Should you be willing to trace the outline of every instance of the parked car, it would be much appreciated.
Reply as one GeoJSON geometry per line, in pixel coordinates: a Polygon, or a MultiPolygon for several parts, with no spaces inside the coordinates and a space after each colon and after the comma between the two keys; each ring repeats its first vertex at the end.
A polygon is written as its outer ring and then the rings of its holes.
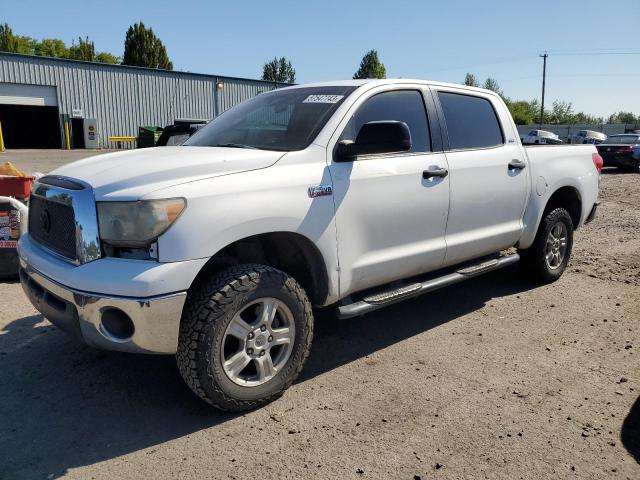
{"type": "Polygon", "coordinates": [[[597,145],[597,149],[604,161],[604,166],[616,167],[622,170],[636,172],[640,173],[640,159],[637,154],[637,149],[640,145],[640,134],[632,133],[634,134],[622,134],[609,136],[606,141],[599,145],[597,145]]]}
{"type": "Polygon", "coordinates": [[[601,132],[586,130],[581,130],[569,138],[569,143],[574,144],[599,144],[606,140],[607,135],[601,132]]]}
{"type": "Polygon", "coordinates": [[[238,411],[258,407],[280,396],[298,376],[310,351],[314,325],[313,307],[333,307],[341,319],[356,316],[520,262],[523,271],[541,282],[552,282],[563,274],[572,251],[574,230],[595,217],[601,160],[593,145],[524,148],[518,140],[518,131],[502,98],[490,91],[457,85],[413,80],[354,80],[287,87],[258,95],[217,117],[180,146],[110,153],[63,166],[37,182],[30,205],[29,232],[20,238],[21,284],[33,305],[57,326],[92,346],[125,352],[175,354],[180,374],[201,399],[221,409],[238,411]]]}
{"type": "Polygon", "coordinates": [[[177,119],[174,124],[165,126],[155,146],[172,146],[181,145],[192,135],[206,124],[207,120],[177,119]]]}
{"type": "Polygon", "coordinates": [[[547,131],[534,129],[529,131],[527,135],[521,137],[521,142],[526,145],[539,144],[554,144],[554,145],[563,143],[557,134],[547,131]]]}

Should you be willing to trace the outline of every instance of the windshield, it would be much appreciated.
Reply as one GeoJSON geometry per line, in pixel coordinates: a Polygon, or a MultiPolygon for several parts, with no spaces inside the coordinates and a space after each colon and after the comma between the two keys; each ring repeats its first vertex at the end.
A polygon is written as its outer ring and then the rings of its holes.
{"type": "Polygon", "coordinates": [[[636,135],[616,135],[608,137],[605,141],[608,144],[634,144],[639,143],[640,136],[636,135]]]}
{"type": "Polygon", "coordinates": [[[184,145],[193,146],[223,146],[239,148],[253,148],[269,150],[288,151],[301,150],[309,145],[344,99],[357,88],[353,86],[325,86],[323,87],[308,87],[278,90],[259,95],[232,108],[213,120],[190,138],[184,145]]]}

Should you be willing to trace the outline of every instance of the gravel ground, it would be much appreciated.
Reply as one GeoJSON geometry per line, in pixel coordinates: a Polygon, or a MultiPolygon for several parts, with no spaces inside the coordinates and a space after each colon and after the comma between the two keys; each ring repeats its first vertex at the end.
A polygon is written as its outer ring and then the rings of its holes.
{"type": "Polygon", "coordinates": [[[10,150],[12,151],[0,152],[0,164],[8,161],[12,162],[16,167],[30,173],[39,172],[46,173],[58,167],[70,162],[98,154],[111,152],[113,150],[72,150],[68,151],[62,150],[10,150]]]}
{"type": "MultiPolygon", "coordinates": [[[[517,268],[504,270],[356,319],[339,321],[326,311],[317,316],[316,336],[310,360],[297,383],[278,402],[244,415],[223,414],[208,408],[181,382],[172,357],[137,356],[99,351],[75,344],[35,312],[16,283],[0,283],[0,478],[150,478],[218,478],[346,478],[441,479],[640,478],[640,175],[607,173],[602,176],[601,205],[596,221],[577,232],[574,256],[567,273],[556,283],[540,287],[523,281],[517,268]]],[[[45,151],[30,155],[2,154],[22,168],[48,170],[45,151]]],[[[58,151],[56,162],[66,161],[58,151]]]]}

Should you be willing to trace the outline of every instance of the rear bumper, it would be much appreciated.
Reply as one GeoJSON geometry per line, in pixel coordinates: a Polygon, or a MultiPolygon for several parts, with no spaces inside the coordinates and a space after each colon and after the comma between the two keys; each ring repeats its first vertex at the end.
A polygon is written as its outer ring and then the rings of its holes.
{"type": "Polygon", "coordinates": [[[601,154],[603,161],[603,165],[606,167],[632,167],[636,165],[639,159],[634,159],[633,155],[630,151],[628,154],[601,154]]]}
{"type": "Polygon", "coordinates": [[[177,349],[178,334],[183,305],[186,299],[186,291],[153,297],[141,298],[110,296],[76,290],[60,284],[42,274],[21,259],[20,264],[20,280],[25,293],[35,308],[60,329],[89,345],[100,348],[135,353],[174,354],[177,349]],[[123,336],[114,333],[103,325],[104,313],[111,311],[123,312],[130,320],[133,327],[131,333],[123,336]]]}

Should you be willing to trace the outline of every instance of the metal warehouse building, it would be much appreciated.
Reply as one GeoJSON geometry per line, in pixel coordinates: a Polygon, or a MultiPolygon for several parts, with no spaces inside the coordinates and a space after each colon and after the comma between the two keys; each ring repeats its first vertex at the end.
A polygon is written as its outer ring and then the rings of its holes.
{"type": "Polygon", "coordinates": [[[217,75],[209,75],[23,55],[0,52],[0,119],[6,148],[60,148],[65,146],[68,138],[73,148],[95,147],[102,148],[115,148],[116,144],[109,142],[109,137],[137,135],[139,126],[164,126],[179,118],[211,119],[237,103],[283,85],[270,82],[217,75]]]}

